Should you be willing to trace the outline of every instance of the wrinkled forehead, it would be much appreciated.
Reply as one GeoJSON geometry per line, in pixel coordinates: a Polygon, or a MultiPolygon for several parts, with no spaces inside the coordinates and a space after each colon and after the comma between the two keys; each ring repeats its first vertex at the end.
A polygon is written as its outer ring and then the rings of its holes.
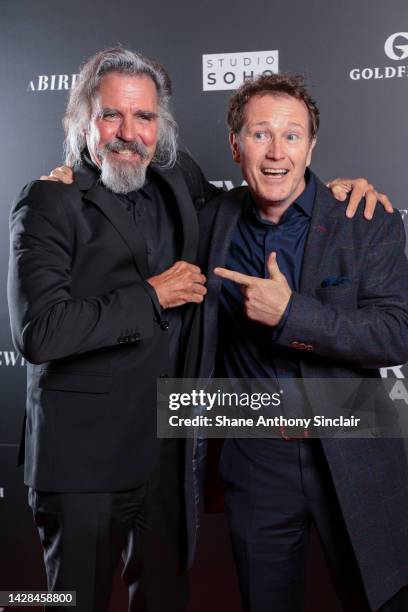
{"type": "Polygon", "coordinates": [[[95,90],[92,102],[92,110],[99,109],[106,107],[113,108],[118,108],[130,105],[138,106],[141,108],[146,107],[146,110],[155,110],[158,105],[158,91],[157,86],[153,79],[148,75],[143,73],[135,75],[111,71],[102,76],[95,90]]]}

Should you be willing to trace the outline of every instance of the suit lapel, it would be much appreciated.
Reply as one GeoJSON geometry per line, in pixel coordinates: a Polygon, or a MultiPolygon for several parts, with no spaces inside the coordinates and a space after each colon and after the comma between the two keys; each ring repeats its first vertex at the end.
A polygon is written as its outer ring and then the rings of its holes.
{"type": "Polygon", "coordinates": [[[123,208],[122,204],[115,194],[109,192],[103,188],[101,184],[97,183],[87,191],[84,197],[96,205],[117,230],[129,248],[142,278],[148,278],[150,275],[147,258],[147,249],[145,240],[143,234],[137,226],[131,222],[129,216],[123,208]]]}
{"type": "Polygon", "coordinates": [[[234,193],[229,192],[226,196],[222,197],[213,228],[213,232],[211,238],[211,246],[209,251],[208,266],[208,280],[215,301],[218,301],[218,297],[222,286],[222,279],[212,273],[215,267],[225,267],[231,240],[232,233],[240,217],[246,196],[247,191],[242,191],[234,190],[234,193]]]}
{"type": "MultiPolygon", "coordinates": [[[[304,253],[300,283],[300,293],[312,295],[319,275],[319,271],[327,256],[334,237],[339,216],[344,215],[344,208],[335,200],[326,186],[317,179],[316,195],[310,227],[304,253]]],[[[213,227],[212,237],[203,235],[202,239],[211,241],[208,259],[208,284],[211,289],[211,298],[205,300],[205,309],[212,311],[218,300],[223,280],[211,273],[215,266],[224,266],[227,258],[232,234],[243,208],[248,192],[246,188],[241,188],[232,191],[220,197],[220,203],[213,227]]]]}
{"type": "MultiPolygon", "coordinates": [[[[75,174],[75,180],[79,188],[84,192],[84,198],[96,205],[117,230],[129,248],[131,252],[137,268],[144,279],[150,275],[148,264],[146,243],[143,234],[136,225],[130,223],[121,203],[115,195],[104,188],[99,182],[94,172],[85,165],[76,167],[75,174]]],[[[194,262],[196,257],[198,238],[198,224],[196,212],[191,201],[191,197],[186,184],[180,171],[175,168],[163,170],[153,164],[150,169],[164,181],[165,181],[172,191],[178,208],[182,224],[183,240],[182,250],[180,258],[185,261],[194,262]]]]}
{"type": "Polygon", "coordinates": [[[344,214],[344,208],[335,201],[328,188],[317,179],[317,188],[311,222],[304,253],[300,282],[300,293],[307,295],[313,295],[320,268],[326,259],[328,250],[333,243],[338,217],[344,214]]]}
{"type": "Polygon", "coordinates": [[[192,203],[192,198],[181,171],[176,168],[178,167],[164,170],[152,164],[151,170],[167,183],[173,193],[181,217],[183,236],[183,243],[181,255],[181,259],[191,263],[195,262],[197,253],[198,237],[198,225],[197,214],[192,203]]]}
{"type": "Polygon", "coordinates": [[[202,354],[203,358],[200,364],[199,376],[204,378],[211,377],[217,344],[217,326],[219,298],[222,286],[222,279],[214,275],[213,271],[215,267],[225,267],[232,235],[242,211],[244,205],[247,192],[246,188],[238,188],[226,194],[219,196],[219,206],[214,221],[211,234],[207,231],[201,231],[200,240],[209,241],[210,245],[208,252],[207,284],[208,292],[203,307],[202,354]]]}

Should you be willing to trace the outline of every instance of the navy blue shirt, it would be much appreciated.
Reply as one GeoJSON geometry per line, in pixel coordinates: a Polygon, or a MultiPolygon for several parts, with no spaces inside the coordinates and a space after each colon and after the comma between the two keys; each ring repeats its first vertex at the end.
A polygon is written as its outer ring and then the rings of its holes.
{"type": "MultiPolygon", "coordinates": [[[[313,173],[307,171],[305,176],[306,180],[306,188],[291,206],[287,209],[278,223],[273,223],[261,218],[252,198],[248,191],[247,205],[242,214],[233,233],[226,263],[227,268],[252,276],[268,279],[267,260],[272,251],[276,252],[278,265],[293,291],[298,291],[304,251],[312,214],[316,192],[316,181],[313,173]]],[[[235,378],[295,378],[299,376],[298,363],[294,351],[276,344],[275,340],[284,325],[290,309],[290,303],[279,325],[275,328],[251,321],[244,313],[241,289],[239,284],[224,279],[222,288],[219,309],[219,345],[216,376],[235,378]]]]}

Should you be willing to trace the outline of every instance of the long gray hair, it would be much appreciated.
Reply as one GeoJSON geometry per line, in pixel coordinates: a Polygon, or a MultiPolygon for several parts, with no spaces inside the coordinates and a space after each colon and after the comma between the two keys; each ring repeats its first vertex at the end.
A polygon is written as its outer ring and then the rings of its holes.
{"type": "Polygon", "coordinates": [[[64,146],[66,164],[71,166],[81,161],[81,153],[86,145],[85,132],[88,128],[91,117],[93,105],[102,76],[110,72],[115,72],[132,76],[145,75],[149,76],[155,84],[158,96],[159,114],[159,130],[157,146],[153,161],[164,167],[170,167],[174,165],[177,155],[177,125],[170,110],[171,92],[171,85],[169,77],[162,66],[138,53],[118,47],[103,50],[94,55],[83,65],[76,82],[71,92],[63,122],[66,136],[64,146]]]}

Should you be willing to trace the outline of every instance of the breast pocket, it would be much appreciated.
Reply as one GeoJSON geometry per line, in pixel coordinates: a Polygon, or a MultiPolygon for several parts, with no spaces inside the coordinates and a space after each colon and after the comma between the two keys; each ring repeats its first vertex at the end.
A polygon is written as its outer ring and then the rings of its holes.
{"type": "Polygon", "coordinates": [[[357,283],[345,283],[327,287],[320,287],[316,289],[315,294],[316,298],[323,304],[331,304],[346,307],[355,307],[357,304],[357,283]]]}

